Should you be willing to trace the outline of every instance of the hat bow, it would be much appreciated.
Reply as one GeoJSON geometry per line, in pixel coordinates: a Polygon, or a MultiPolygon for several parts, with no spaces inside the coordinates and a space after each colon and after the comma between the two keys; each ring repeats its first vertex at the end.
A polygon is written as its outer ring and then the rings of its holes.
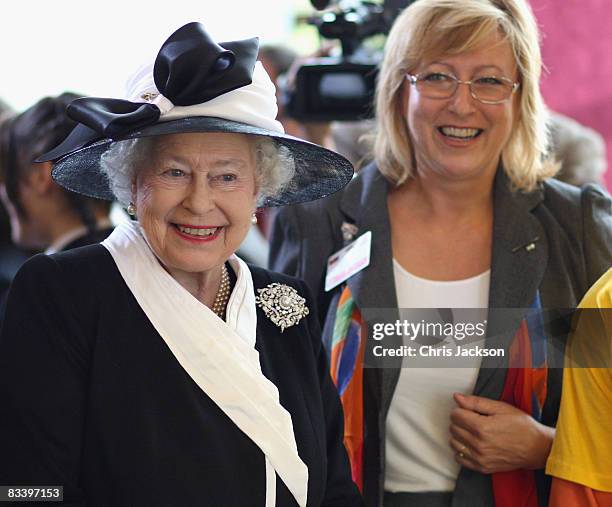
{"type": "MultiPolygon", "coordinates": [[[[251,84],[259,47],[258,38],[218,43],[211,39],[201,23],[193,22],[180,28],[165,41],[157,55],[153,69],[153,79],[158,92],[174,106],[186,106],[204,103],[238,88],[251,84]]],[[[80,124],[59,146],[45,155],[44,160],[53,160],[102,138],[117,140],[130,133],[158,122],[163,111],[151,101],[159,94],[148,91],[140,96],[145,102],[134,102],[127,100],[108,98],[86,97],[75,100],[67,108],[67,114],[80,124]]]]}

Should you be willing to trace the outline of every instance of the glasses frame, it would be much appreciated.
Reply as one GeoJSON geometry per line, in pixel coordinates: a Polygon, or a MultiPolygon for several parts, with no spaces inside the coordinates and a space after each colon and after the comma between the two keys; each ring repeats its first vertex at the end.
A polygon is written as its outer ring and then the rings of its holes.
{"type": "MultiPolygon", "coordinates": [[[[501,104],[509,101],[514,93],[518,90],[520,83],[518,82],[514,82],[508,78],[493,75],[489,76],[481,76],[483,77],[499,79],[511,85],[512,87],[510,95],[505,99],[495,101],[478,98],[472,88],[472,84],[476,81],[474,79],[470,80],[460,80],[454,75],[442,72],[435,72],[435,74],[440,74],[453,79],[455,83],[455,87],[451,94],[447,97],[429,97],[431,98],[443,100],[453,97],[457,90],[460,84],[464,84],[468,85],[472,98],[482,103],[489,105],[501,104]]],[[[422,80],[422,74],[406,74],[405,76],[408,81],[416,88],[418,81],[422,80]]]]}

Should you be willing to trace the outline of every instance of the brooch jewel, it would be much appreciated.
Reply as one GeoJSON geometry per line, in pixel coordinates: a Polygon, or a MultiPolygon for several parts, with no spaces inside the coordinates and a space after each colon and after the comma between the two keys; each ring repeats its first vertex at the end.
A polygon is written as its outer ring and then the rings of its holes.
{"type": "Polygon", "coordinates": [[[309,314],[309,310],[305,303],[305,298],[301,297],[294,287],[278,283],[273,283],[257,291],[259,295],[255,299],[256,303],[263,311],[268,318],[276,325],[281,328],[281,333],[286,328],[298,324],[301,319],[309,314]]]}

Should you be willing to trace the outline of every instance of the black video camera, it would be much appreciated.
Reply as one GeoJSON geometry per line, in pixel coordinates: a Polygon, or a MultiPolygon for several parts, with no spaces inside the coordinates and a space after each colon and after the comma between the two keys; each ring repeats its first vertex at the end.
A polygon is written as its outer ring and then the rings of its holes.
{"type": "Polygon", "coordinates": [[[340,57],[319,58],[301,66],[297,71],[291,90],[286,90],[286,110],[290,116],[300,121],[353,121],[372,117],[374,113],[373,102],[378,68],[381,58],[381,52],[369,52],[363,44],[364,40],[372,36],[387,33],[400,11],[409,4],[412,0],[384,0],[383,4],[362,0],[352,0],[336,1],[334,7],[329,9],[330,0],[310,0],[314,7],[320,10],[327,9],[323,14],[313,16],[308,22],[316,26],[321,36],[328,39],[340,39],[342,53],[340,57]]]}

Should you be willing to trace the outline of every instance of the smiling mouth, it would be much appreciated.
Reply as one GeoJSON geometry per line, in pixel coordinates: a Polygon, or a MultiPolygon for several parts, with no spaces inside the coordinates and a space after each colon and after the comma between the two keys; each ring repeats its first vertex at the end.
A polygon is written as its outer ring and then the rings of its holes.
{"type": "Polygon", "coordinates": [[[196,238],[206,238],[211,237],[217,235],[221,231],[222,227],[203,227],[187,226],[179,224],[173,224],[176,229],[182,234],[196,238]]]}
{"type": "Polygon", "coordinates": [[[443,127],[438,127],[438,131],[444,136],[454,139],[463,140],[470,140],[475,138],[479,136],[483,131],[482,129],[472,128],[466,128],[452,127],[447,126],[443,127]]]}

